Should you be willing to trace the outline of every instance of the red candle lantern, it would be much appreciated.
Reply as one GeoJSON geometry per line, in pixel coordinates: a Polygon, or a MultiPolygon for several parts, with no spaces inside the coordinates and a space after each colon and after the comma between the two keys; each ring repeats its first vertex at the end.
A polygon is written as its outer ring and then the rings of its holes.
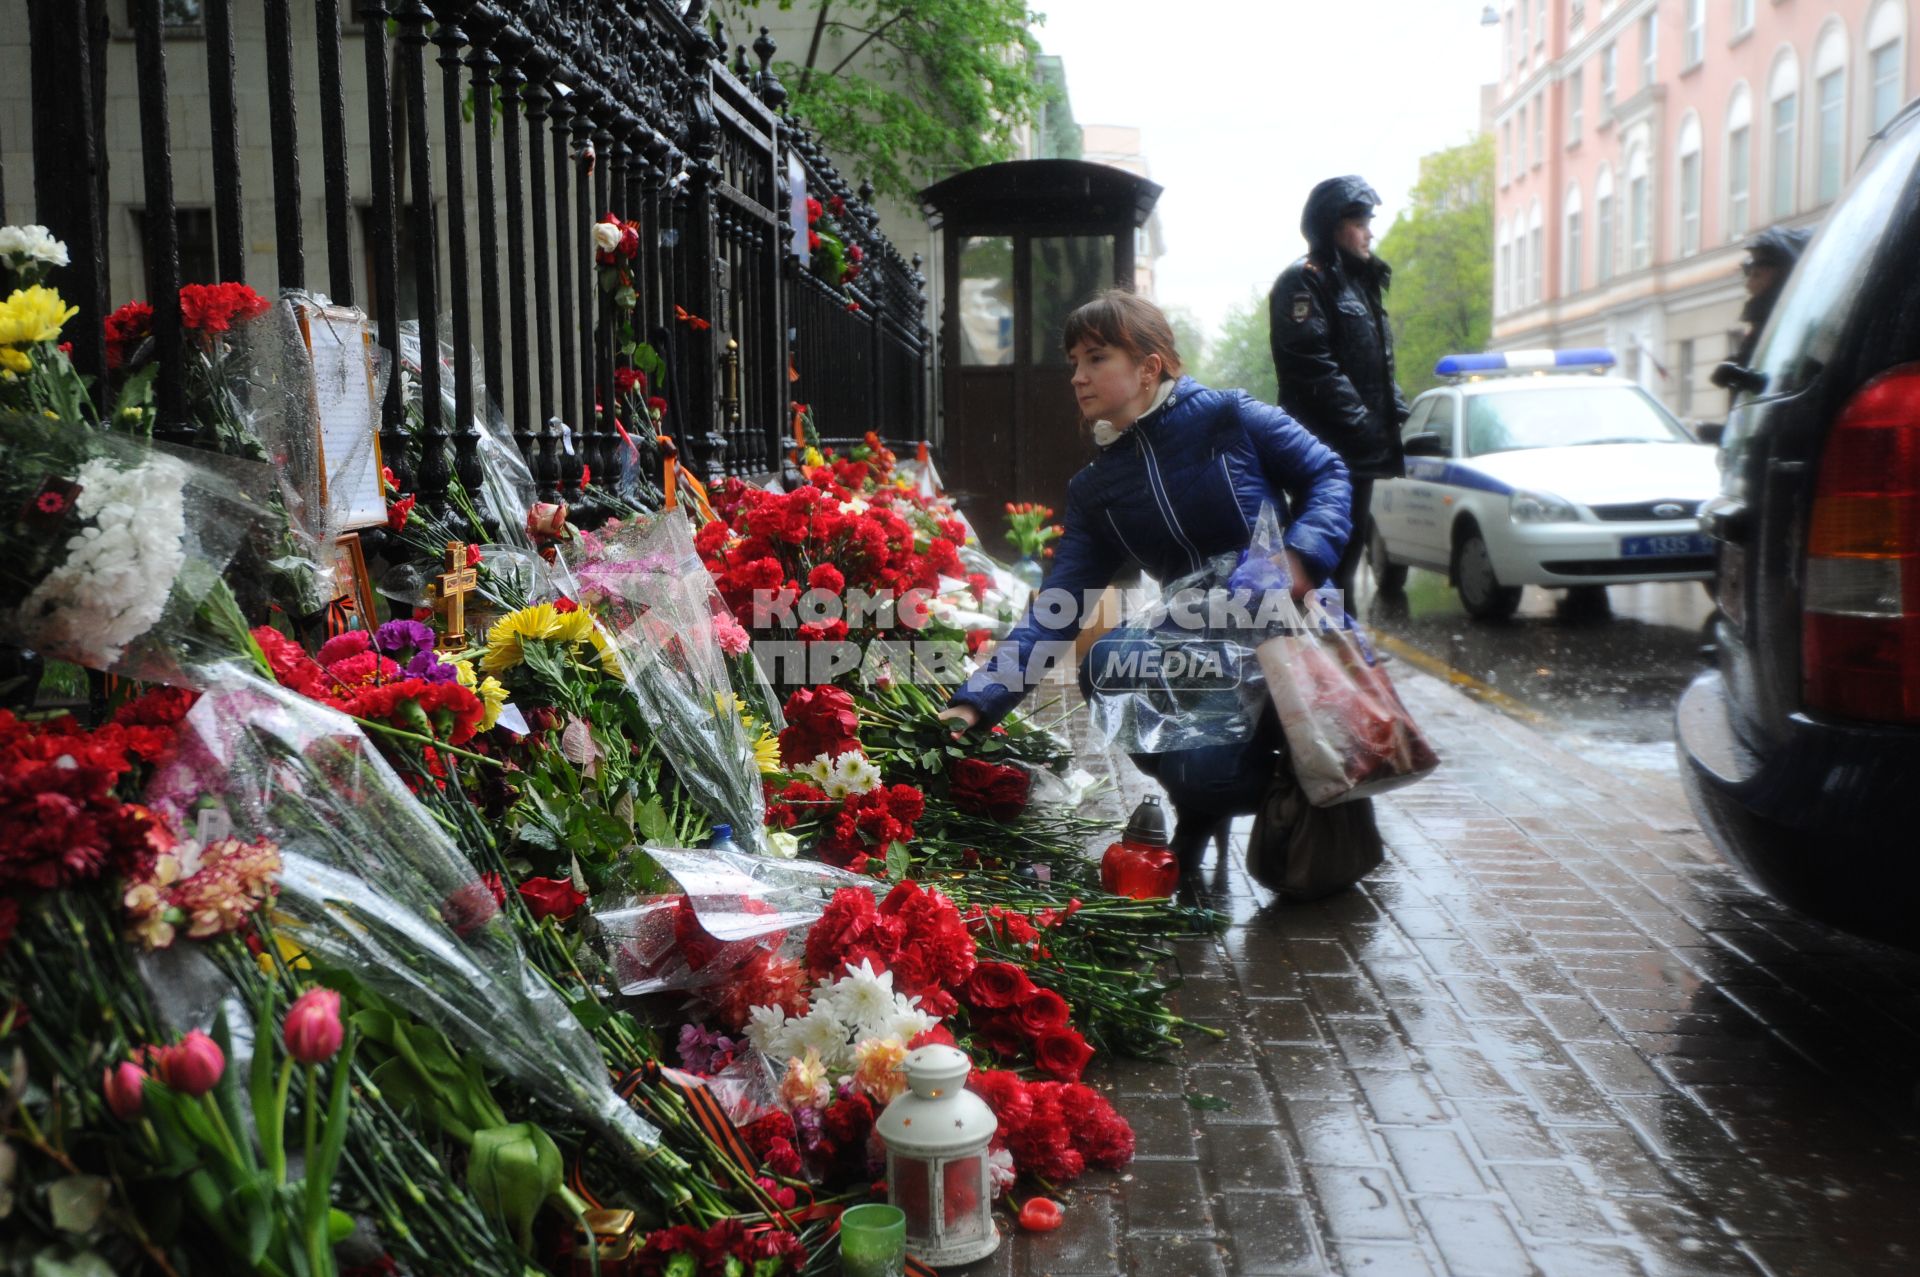
{"type": "Polygon", "coordinates": [[[1134,810],[1120,840],[1107,847],[1101,862],[1101,881],[1108,893],[1139,899],[1170,897],[1179,881],[1179,866],[1168,846],[1168,835],[1164,811],[1157,796],[1148,796],[1134,810]]]}

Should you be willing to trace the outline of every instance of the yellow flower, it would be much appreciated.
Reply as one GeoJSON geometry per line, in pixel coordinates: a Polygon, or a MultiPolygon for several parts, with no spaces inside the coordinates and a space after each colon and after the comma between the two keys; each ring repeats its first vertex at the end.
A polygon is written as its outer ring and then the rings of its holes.
{"type": "Polygon", "coordinates": [[[454,664],[458,684],[475,692],[483,704],[484,716],[480,731],[489,730],[496,725],[508,699],[508,691],[497,679],[489,675],[483,679],[478,677],[472,663],[467,660],[457,660],[454,664]]]}
{"type": "Polygon", "coordinates": [[[769,729],[763,727],[753,744],[754,759],[759,770],[763,775],[778,774],[784,770],[781,758],[780,745],[777,735],[769,729]]]}
{"type": "Polygon", "coordinates": [[[901,1067],[907,1054],[906,1046],[896,1037],[861,1040],[856,1047],[855,1085],[876,1103],[883,1106],[905,1091],[907,1084],[901,1067]]]}
{"type": "Polygon", "coordinates": [[[481,660],[481,668],[492,674],[520,665],[525,660],[524,643],[528,640],[551,639],[561,617],[552,604],[542,603],[518,610],[497,621],[488,631],[486,650],[481,660]]]}
{"type": "MultiPolygon", "coordinates": [[[[30,344],[57,340],[66,321],[76,315],[79,308],[67,306],[55,290],[37,285],[16,291],[0,307],[0,346],[30,344]]],[[[8,367],[15,367],[13,360],[8,360],[8,367]]]]}
{"type": "Polygon", "coordinates": [[[806,466],[817,467],[825,464],[825,460],[818,448],[809,445],[804,452],[803,461],[806,466]]]}
{"type": "Polygon", "coordinates": [[[24,373],[30,371],[32,364],[26,353],[7,346],[0,346],[0,369],[10,373],[24,373]]]}

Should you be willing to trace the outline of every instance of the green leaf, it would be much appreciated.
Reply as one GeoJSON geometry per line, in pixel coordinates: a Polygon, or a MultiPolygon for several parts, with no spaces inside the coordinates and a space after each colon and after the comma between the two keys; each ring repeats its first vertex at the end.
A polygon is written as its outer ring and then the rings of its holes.
{"type": "Polygon", "coordinates": [[[31,1277],[115,1277],[115,1269],[105,1260],[90,1250],[63,1258],[48,1250],[35,1255],[32,1262],[31,1277]]]}
{"type": "Polygon", "coordinates": [[[1232,1104],[1222,1097],[1206,1093],[1196,1092],[1186,1092],[1185,1098],[1190,1108],[1201,1111],[1217,1112],[1231,1110],[1232,1104]]]}
{"type": "Polygon", "coordinates": [[[634,826],[645,842],[658,843],[670,843],[673,838],[673,825],[667,814],[661,798],[657,794],[650,797],[635,813],[634,826]]]}
{"type": "Polygon", "coordinates": [[[256,1266],[267,1253],[273,1241],[276,1189],[264,1172],[244,1176],[234,1187],[229,1201],[238,1208],[244,1233],[245,1251],[249,1265],[256,1266]]]}
{"type": "Polygon", "coordinates": [[[468,1184],[481,1208],[509,1229],[523,1253],[533,1254],[533,1220],[543,1202],[563,1186],[563,1160],[559,1150],[543,1129],[531,1123],[517,1123],[475,1133],[468,1170],[468,1184]]]}
{"type": "Polygon", "coordinates": [[[48,1202],[54,1226],[61,1231],[80,1234],[88,1233],[96,1227],[104,1213],[111,1191],[110,1181],[102,1177],[90,1175],[73,1175],[56,1180],[48,1186],[48,1202]]]}
{"type": "Polygon", "coordinates": [[[889,880],[896,883],[905,879],[911,871],[911,858],[904,843],[894,842],[888,845],[885,855],[885,863],[889,880]]]}

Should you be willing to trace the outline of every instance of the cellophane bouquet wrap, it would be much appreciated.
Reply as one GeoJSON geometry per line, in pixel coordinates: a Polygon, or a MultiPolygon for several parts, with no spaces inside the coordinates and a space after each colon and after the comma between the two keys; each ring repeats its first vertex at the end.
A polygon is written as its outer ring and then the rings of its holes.
{"type": "Polygon", "coordinates": [[[208,689],[184,721],[179,749],[148,786],[149,804],[190,826],[209,808],[240,838],[269,837],[281,847],[282,867],[273,917],[277,934],[299,950],[355,973],[368,987],[491,1061],[536,1094],[547,1095],[596,1126],[630,1159],[645,1160],[657,1149],[659,1134],[612,1091],[601,1052],[558,993],[528,958],[492,889],[350,718],[231,665],[210,675],[208,689]]]}
{"type": "Polygon", "coordinates": [[[271,518],[256,497],[273,489],[266,466],[188,449],[174,449],[72,423],[8,412],[0,415],[0,639],[84,666],[146,680],[192,684],[197,668],[247,652],[246,628],[221,574],[247,537],[271,518]]]}
{"type": "Polygon", "coordinates": [[[1379,793],[1411,783],[1435,769],[1440,760],[1400,700],[1373,647],[1356,623],[1331,598],[1310,594],[1301,607],[1299,624],[1261,643],[1256,653],[1269,696],[1278,712],[1296,779],[1310,804],[1322,807],[1379,793]]]}
{"type": "Polygon", "coordinates": [[[701,990],[728,981],[759,954],[777,955],[800,946],[806,930],[821,916],[836,890],[852,885],[872,889],[874,880],[809,860],[787,860],[714,850],[694,850],[654,847],[643,855],[666,881],[663,892],[595,901],[594,919],[611,957],[617,987],[624,995],[701,990]]]}
{"type": "MultiPolygon", "coordinates": [[[[697,552],[684,514],[673,510],[599,534],[572,560],[581,603],[590,606],[612,641],[625,678],[652,732],[662,741],[682,783],[716,819],[731,824],[736,842],[751,851],[764,851],[765,797],[755,743],[771,722],[753,717],[733,691],[722,634],[744,638],[697,552]]],[[[773,698],[763,685],[747,691],[768,716],[773,698]]]]}

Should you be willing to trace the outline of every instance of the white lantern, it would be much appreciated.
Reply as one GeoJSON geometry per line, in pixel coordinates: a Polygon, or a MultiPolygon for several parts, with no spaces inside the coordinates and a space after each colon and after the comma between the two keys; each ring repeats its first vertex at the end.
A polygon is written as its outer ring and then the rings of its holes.
{"type": "Polygon", "coordinates": [[[890,1103],[875,1123],[887,1150],[889,1200],[905,1213],[908,1252],[933,1267],[966,1264],[991,1255],[1000,1239],[991,1214],[992,1195],[987,1145],[997,1129],[997,1119],[985,1101],[964,1086],[972,1065],[964,1052],[952,1046],[930,1045],[907,1054],[903,1065],[909,1089],[890,1103]]]}

